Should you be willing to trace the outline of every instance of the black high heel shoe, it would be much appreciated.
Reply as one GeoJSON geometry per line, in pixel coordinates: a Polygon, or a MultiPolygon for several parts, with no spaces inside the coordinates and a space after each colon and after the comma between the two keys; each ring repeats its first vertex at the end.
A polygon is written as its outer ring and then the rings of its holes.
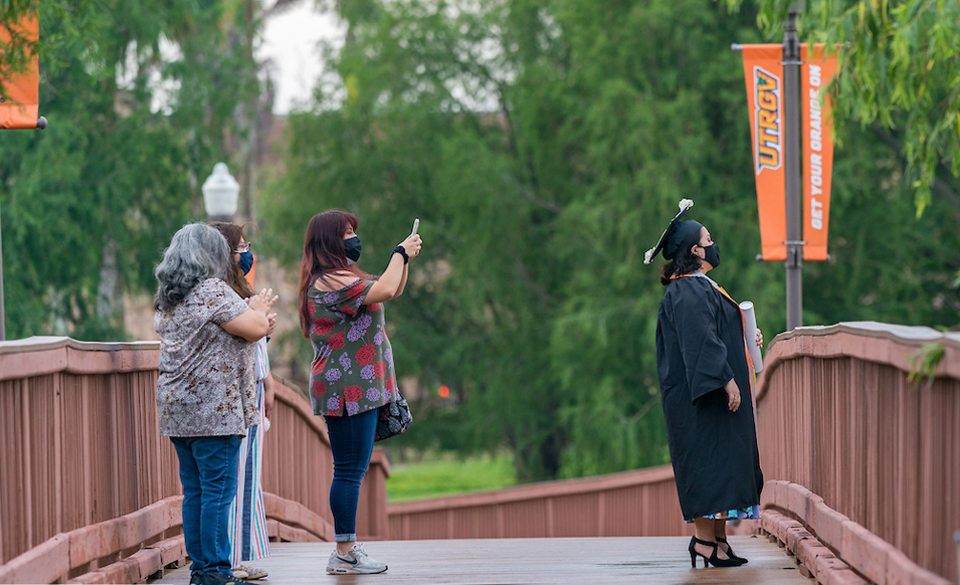
{"type": "Polygon", "coordinates": [[[704,559],[704,568],[707,568],[711,564],[716,567],[734,567],[743,565],[742,561],[731,559],[720,559],[717,555],[717,543],[699,540],[695,537],[691,537],[690,543],[687,550],[690,552],[692,567],[696,569],[696,557],[699,556],[704,559]],[[712,548],[712,554],[708,557],[694,549],[696,544],[707,546],[712,548]]]}
{"type": "Polygon", "coordinates": [[[726,538],[716,537],[717,545],[726,545],[726,549],[722,551],[731,559],[740,561],[744,564],[748,563],[748,559],[741,557],[737,556],[733,551],[726,538]]]}

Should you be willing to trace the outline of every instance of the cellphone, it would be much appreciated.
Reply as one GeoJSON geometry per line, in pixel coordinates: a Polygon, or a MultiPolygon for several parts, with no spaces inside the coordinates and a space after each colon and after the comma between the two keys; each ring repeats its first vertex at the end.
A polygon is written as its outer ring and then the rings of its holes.
{"type": "Polygon", "coordinates": [[[416,235],[418,230],[419,223],[419,219],[415,218],[411,235],[416,235]]]}

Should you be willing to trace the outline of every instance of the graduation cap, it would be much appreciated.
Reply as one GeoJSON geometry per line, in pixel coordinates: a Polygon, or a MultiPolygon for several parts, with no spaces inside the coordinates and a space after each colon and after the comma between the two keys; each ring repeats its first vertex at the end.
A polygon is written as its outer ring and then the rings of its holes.
{"type": "Polygon", "coordinates": [[[680,220],[686,211],[695,204],[691,199],[682,199],[679,203],[679,212],[672,220],[661,236],[655,247],[647,251],[644,256],[644,264],[650,264],[656,255],[662,251],[665,260],[672,260],[688,241],[698,234],[703,226],[694,220],[680,220]]]}

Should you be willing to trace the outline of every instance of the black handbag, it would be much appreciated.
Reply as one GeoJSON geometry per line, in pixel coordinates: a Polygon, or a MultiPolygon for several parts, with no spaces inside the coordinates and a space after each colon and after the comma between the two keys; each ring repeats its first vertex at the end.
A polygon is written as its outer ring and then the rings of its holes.
{"type": "Polygon", "coordinates": [[[406,400],[398,393],[398,399],[394,401],[379,407],[378,420],[376,430],[375,441],[381,441],[404,433],[409,427],[412,421],[412,416],[406,400]]]}

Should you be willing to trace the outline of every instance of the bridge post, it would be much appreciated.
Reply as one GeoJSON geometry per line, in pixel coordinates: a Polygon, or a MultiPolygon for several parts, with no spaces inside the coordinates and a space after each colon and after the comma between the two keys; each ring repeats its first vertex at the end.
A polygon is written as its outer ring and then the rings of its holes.
{"type": "MultiPolygon", "coordinates": [[[[2,217],[0,217],[0,341],[6,341],[5,332],[5,314],[4,299],[3,276],[3,263],[2,240],[2,217]]],[[[0,550],[0,561],[2,561],[2,550],[0,550]]]]}

